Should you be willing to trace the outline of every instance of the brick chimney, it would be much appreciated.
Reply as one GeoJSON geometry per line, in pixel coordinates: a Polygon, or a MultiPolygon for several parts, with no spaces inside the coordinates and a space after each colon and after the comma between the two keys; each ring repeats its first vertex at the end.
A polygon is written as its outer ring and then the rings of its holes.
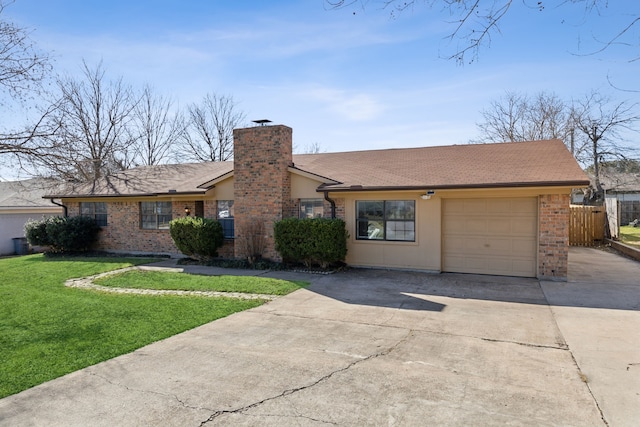
{"type": "Polygon", "coordinates": [[[259,126],[234,130],[234,196],[235,238],[234,251],[237,258],[246,258],[260,254],[263,258],[281,261],[279,254],[275,251],[274,230],[274,223],[282,219],[285,214],[291,211],[291,182],[288,168],[292,163],[292,128],[283,125],[259,126]]]}

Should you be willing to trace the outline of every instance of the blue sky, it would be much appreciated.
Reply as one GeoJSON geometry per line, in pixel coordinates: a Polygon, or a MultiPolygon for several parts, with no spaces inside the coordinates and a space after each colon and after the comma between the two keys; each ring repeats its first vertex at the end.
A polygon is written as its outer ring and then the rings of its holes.
{"type": "Polygon", "coordinates": [[[453,50],[445,38],[453,29],[446,12],[420,5],[392,20],[388,10],[380,10],[380,2],[371,0],[364,9],[357,5],[340,10],[326,10],[322,0],[282,1],[193,0],[189,1],[143,0],[109,1],[17,0],[3,12],[17,24],[33,30],[31,36],[41,49],[53,52],[57,73],[79,74],[83,59],[92,66],[102,60],[110,77],[120,77],[136,87],[147,83],[184,105],[201,99],[206,92],[232,96],[250,120],[264,118],[293,127],[295,144],[299,151],[316,142],[326,152],[403,147],[462,144],[478,136],[475,123],[481,120],[480,111],[509,90],[533,94],[544,89],[566,99],[579,97],[596,88],[618,99],[640,100],[640,93],[614,91],[608,84],[607,77],[619,87],[640,90],[640,61],[628,62],[638,53],[638,28],[634,33],[636,45],[630,48],[613,47],[597,55],[583,55],[601,47],[594,37],[605,39],[640,14],[640,1],[618,0],[609,8],[585,16],[582,5],[551,6],[563,1],[549,2],[542,13],[528,6],[536,0],[516,0],[500,26],[501,33],[492,35],[491,45],[482,49],[477,62],[463,66],[441,58],[453,50]]]}

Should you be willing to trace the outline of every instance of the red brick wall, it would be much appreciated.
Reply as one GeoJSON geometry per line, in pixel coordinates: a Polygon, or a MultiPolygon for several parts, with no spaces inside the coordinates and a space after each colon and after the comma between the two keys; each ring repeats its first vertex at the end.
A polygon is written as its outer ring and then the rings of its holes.
{"type": "MultiPolygon", "coordinates": [[[[97,250],[112,251],[121,251],[135,253],[157,253],[178,255],[179,251],[175,246],[168,230],[144,230],[140,228],[139,201],[111,202],[107,201],[107,226],[103,226],[98,239],[97,250]]],[[[195,202],[172,202],[172,218],[177,218],[185,215],[184,206],[190,207],[192,214],[195,210],[195,202]]],[[[69,216],[77,216],[79,212],[79,202],[66,202],[69,216]]],[[[207,203],[205,203],[205,215],[207,211],[207,203]]]]}
{"type": "Polygon", "coordinates": [[[275,249],[273,228],[274,223],[291,214],[294,204],[291,198],[291,181],[288,169],[292,162],[292,129],[282,125],[262,126],[234,130],[234,179],[235,257],[244,258],[251,254],[246,253],[246,244],[251,238],[251,230],[255,228],[253,224],[263,224],[264,249],[262,255],[265,259],[281,260],[275,249]]]}
{"type": "MultiPolygon", "coordinates": [[[[339,218],[345,220],[345,198],[332,198],[335,204],[335,214],[336,218],[339,218]]],[[[331,218],[331,204],[325,201],[324,208],[324,214],[326,218],[331,218]]]]}
{"type": "Polygon", "coordinates": [[[569,231],[569,220],[570,194],[554,194],[552,195],[543,195],[539,197],[539,234],[538,257],[538,277],[551,279],[566,280],[568,269],[569,231]]]}
{"type": "Polygon", "coordinates": [[[225,240],[223,245],[222,247],[218,249],[218,256],[222,258],[229,259],[233,259],[234,257],[234,240],[225,240]]]}

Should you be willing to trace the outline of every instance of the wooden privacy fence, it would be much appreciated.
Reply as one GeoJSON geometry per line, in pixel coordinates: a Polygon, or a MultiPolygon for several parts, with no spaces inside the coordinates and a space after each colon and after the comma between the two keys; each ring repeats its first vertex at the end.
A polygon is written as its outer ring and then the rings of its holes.
{"type": "Polygon", "coordinates": [[[604,242],[605,232],[605,209],[601,206],[593,206],[571,205],[570,210],[569,244],[573,246],[592,246],[604,242]]]}

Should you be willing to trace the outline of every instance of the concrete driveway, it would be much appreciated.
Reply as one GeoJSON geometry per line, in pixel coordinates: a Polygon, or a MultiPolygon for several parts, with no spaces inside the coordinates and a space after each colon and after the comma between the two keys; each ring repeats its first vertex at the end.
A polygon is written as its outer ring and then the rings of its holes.
{"type": "Polygon", "coordinates": [[[637,426],[640,414],[640,264],[606,253],[590,249],[571,249],[571,276],[568,283],[541,282],[537,280],[453,274],[434,275],[361,269],[322,277],[288,273],[268,273],[273,277],[304,278],[314,285],[249,311],[239,313],[0,400],[0,425],[23,426],[186,426],[259,425],[263,426],[378,425],[507,425],[637,426]]]}

